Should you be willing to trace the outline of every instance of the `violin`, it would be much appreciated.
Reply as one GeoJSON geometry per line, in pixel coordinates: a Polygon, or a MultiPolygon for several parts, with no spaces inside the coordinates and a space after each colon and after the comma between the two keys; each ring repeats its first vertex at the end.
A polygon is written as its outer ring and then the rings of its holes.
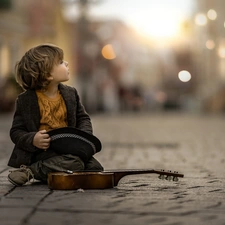
{"type": "Polygon", "coordinates": [[[97,172],[90,171],[74,172],[70,171],[58,172],[53,172],[48,174],[48,187],[53,190],[65,190],[88,189],[104,189],[116,187],[121,179],[125,176],[129,175],[144,174],[151,174],[149,173],[159,174],[159,179],[163,179],[175,181],[178,181],[178,177],[184,177],[184,174],[179,173],[176,171],[172,172],[172,171],[148,169],[146,170],[135,170],[130,169],[126,170],[117,170],[97,172]]]}

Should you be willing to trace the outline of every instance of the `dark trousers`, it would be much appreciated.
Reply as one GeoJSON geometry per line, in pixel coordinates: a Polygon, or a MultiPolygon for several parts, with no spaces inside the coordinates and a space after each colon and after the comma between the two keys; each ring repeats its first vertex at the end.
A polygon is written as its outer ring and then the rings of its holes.
{"type": "Polygon", "coordinates": [[[101,164],[93,157],[85,164],[84,163],[78,156],[76,156],[69,154],[65,154],[67,155],[58,155],[48,158],[49,159],[40,160],[34,163],[29,167],[33,173],[35,179],[40,180],[47,183],[48,173],[53,172],[66,172],[66,170],[69,170],[74,172],[79,171],[103,171],[103,168],[101,164]]]}

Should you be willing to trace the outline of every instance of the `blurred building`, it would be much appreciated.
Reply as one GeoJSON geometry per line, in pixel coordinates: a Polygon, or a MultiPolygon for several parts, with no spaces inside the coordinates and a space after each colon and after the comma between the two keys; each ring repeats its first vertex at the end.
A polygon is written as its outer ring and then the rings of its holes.
{"type": "Polygon", "coordinates": [[[89,112],[103,111],[106,112],[118,112],[122,110],[141,110],[157,99],[150,93],[153,88],[157,88],[160,81],[158,60],[155,50],[148,44],[130,28],[125,25],[122,21],[112,20],[104,20],[91,17],[88,12],[89,7],[94,7],[99,1],[64,1],[64,7],[75,7],[77,15],[73,15],[74,19],[69,19],[65,11],[64,17],[73,29],[75,38],[72,43],[74,55],[74,62],[76,65],[76,84],[84,104],[89,112]]]}
{"type": "MultiPolygon", "coordinates": [[[[157,100],[153,92],[160,87],[161,79],[160,61],[158,59],[157,53],[151,46],[144,41],[130,28],[120,21],[112,20],[101,21],[97,20],[86,21],[87,30],[85,32],[78,29],[74,29],[79,33],[76,36],[77,43],[76,56],[77,60],[76,81],[82,97],[90,111],[118,112],[125,110],[145,110],[149,107],[155,107],[157,100]],[[89,33],[87,39],[86,34],[89,33]]],[[[74,21],[74,27],[79,28],[79,21],[74,21]]]]}
{"type": "Polygon", "coordinates": [[[156,48],[154,42],[139,35],[121,21],[115,20],[107,20],[89,17],[87,9],[102,1],[88,0],[65,1],[55,0],[0,0],[0,111],[8,110],[13,107],[15,97],[20,90],[16,88],[15,82],[13,78],[15,64],[28,49],[41,43],[54,43],[64,49],[65,58],[69,63],[71,77],[70,84],[76,86],[86,107],[89,112],[118,112],[126,110],[183,109],[187,110],[220,112],[225,110],[225,87],[224,83],[225,75],[225,30],[224,26],[225,18],[225,2],[221,0],[214,1],[208,0],[199,0],[195,2],[196,6],[192,21],[185,21],[183,35],[171,45],[160,49],[156,48]],[[77,6],[76,19],[70,20],[63,11],[68,3],[77,6]],[[180,71],[190,72],[192,78],[187,82],[182,82],[177,78],[180,71]]]}
{"type": "Polygon", "coordinates": [[[181,98],[185,98],[194,92],[195,80],[196,75],[189,83],[183,83],[178,80],[177,75],[180,70],[186,69],[195,75],[195,72],[193,68],[192,53],[188,45],[184,48],[173,46],[170,48],[165,49],[161,52],[155,48],[151,39],[143,38],[122,22],[115,20],[101,20],[89,17],[87,9],[102,1],[86,1],[80,0],[74,1],[46,0],[0,0],[0,83],[1,89],[0,102],[1,107],[0,111],[8,110],[13,107],[15,98],[20,90],[15,88],[16,84],[13,78],[15,64],[28,49],[41,43],[53,43],[60,46],[65,51],[65,59],[69,62],[71,77],[70,83],[78,88],[85,106],[89,112],[95,112],[99,111],[110,112],[118,112],[122,110],[145,110],[167,108],[176,108],[183,107],[181,103],[181,98]],[[75,20],[69,21],[66,14],[61,13],[67,3],[77,6],[77,16],[75,20]]]}
{"type": "MultiPolygon", "coordinates": [[[[64,21],[61,14],[60,1],[58,0],[0,0],[0,78],[0,111],[8,111],[13,107],[15,98],[18,93],[18,88],[12,87],[17,85],[14,81],[14,70],[15,64],[27,50],[34,46],[44,43],[53,43],[59,45],[64,49],[65,57],[69,62],[72,57],[70,49],[70,45],[72,37],[69,32],[68,28],[66,33],[65,31],[67,25],[64,21]]],[[[74,67],[70,66],[71,73],[74,73],[74,67]]]]}
{"type": "Polygon", "coordinates": [[[193,21],[195,25],[195,39],[194,43],[196,44],[195,53],[196,68],[198,72],[198,90],[196,95],[201,103],[201,108],[206,111],[213,112],[224,112],[225,108],[225,1],[221,0],[212,1],[208,0],[198,0],[196,6],[196,12],[194,15],[193,21]]]}

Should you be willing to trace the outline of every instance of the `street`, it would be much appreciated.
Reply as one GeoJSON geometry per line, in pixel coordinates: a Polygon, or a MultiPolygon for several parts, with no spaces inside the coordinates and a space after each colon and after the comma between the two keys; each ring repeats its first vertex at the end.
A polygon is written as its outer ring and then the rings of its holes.
{"type": "Polygon", "coordinates": [[[20,187],[15,187],[7,181],[8,172],[11,168],[7,167],[7,162],[13,146],[9,138],[9,131],[13,115],[0,115],[0,122],[0,205],[0,225],[44,225],[48,224],[61,225],[77,224],[81,225],[94,224],[100,225],[104,224],[113,225],[134,225],[138,224],[145,225],[153,224],[168,225],[225,225],[225,174],[225,156],[224,152],[225,146],[225,119],[224,115],[196,114],[189,114],[173,112],[167,113],[134,113],[115,115],[95,115],[91,116],[95,135],[101,140],[103,149],[94,156],[103,164],[105,170],[120,169],[162,169],[174,171],[184,174],[184,178],[180,178],[178,182],[158,179],[158,174],[142,174],[126,176],[120,180],[118,186],[110,189],[80,190],[50,190],[47,185],[36,182],[20,187]]]}

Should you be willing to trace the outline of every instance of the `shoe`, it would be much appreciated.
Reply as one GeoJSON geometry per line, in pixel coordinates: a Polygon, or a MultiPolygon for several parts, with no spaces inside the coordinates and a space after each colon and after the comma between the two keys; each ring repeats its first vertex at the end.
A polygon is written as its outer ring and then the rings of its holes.
{"type": "Polygon", "coordinates": [[[34,181],[34,176],[31,170],[32,169],[30,169],[24,165],[22,165],[19,167],[21,168],[13,171],[10,171],[10,174],[8,175],[8,179],[13,185],[17,186],[21,186],[25,184],[33,178],[34,181]]]}

